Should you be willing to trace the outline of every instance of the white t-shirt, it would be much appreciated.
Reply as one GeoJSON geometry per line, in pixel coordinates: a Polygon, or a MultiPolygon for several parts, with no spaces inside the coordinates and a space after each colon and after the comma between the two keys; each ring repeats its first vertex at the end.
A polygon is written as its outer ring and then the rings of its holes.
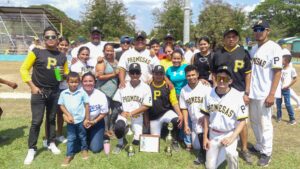
{"type": "Polygon", "coordinates": [[[118,68],[119,67],[126,70],[127,71],[125,80],[129,82],[130,78],[128,74],[129,69],[129,65],[132,63],[139,63],[141,67],[141,71],[142,75],[141,76],[141,80],[146,83],[152,78],[152,70],[155,66],[160,64],[159,60],[157,57],[153,57],[153,59],[150,55],[150,51],[146,49],[146,50],[139,52],[137,50],[133,49],[132,50],[128,50],[122,54],[122,55],[118,64],[118,68]]]}
{"type": "Polygon", "coordinates": [[[180,102],[180,108],[183,109],[187,109],[192,122],[192,129],[197,133],[202,133],[203,131],[202,127],[198,124],[199,117],[200,118],[204,116],[204,114],[200,112],[200,107],[203,107],[204,101],[205,96],[209,94],[211,90],[211,87],[204,85],[200,82],[199,82],[197,86],[193,89],[192,90],[188,84],[184,87],[182,89],[180,93],[179,104],[180,102]]]}
{"type": "Polygon", "coordinates": [[[108,42],[102,41],[98,44],[100,45],[95,45],[91,42],[89,42],[85,44],[79,46],[75,48],[71,51],[71,54],[73,58],[76,58],[78,54],[78,49],[79,51],[80,47],[84,46],[89,48],[90,52],[90,57],[89,55],[90,59],[88,61],[88,65],[93,66],[95,69],[95,65],[96,67],[98,57],[100,56],[104,57],[103,51],[104,45],[108,42]]]}
{"type": "MultiPolygon", "coordinates": [[[[265,43],[261,46],[255,45],[250,52],[250,55],[252,59],[252,70],[250,86],[250,92],[249,97],[252,99],[262,100],[266,98],[269,94],[271,87],[273,79],[273,69],[275,68],[282,69],[282,50],[280,46],[274,42],[270,40],[269,41],[265,43]]],[[[275,95],[276,99],[281,97],[281,84],[279,84],[276,91],[275,95]]]]}
{"type": "Polygon", "coordinates": [[[295,68],[294,68],[290,66],[286,67],[288,68],[282,70],[281,83],[282,81],[282,88],[287,87],[292,82],[293,78],[297,77],[297,74],[295,68]]]}
{"type": "Polygon", "coordinates": [[[75,64],[71,65],[70,69],[72,72],[76,72],[80,74],[80,73],[84,73],[82,72],[87,69],[87,64],[82,62],[83,61],[78,60],[75,64]]]}
{"type": "Polygon", "coordinates": [[[238,123],[238,120],[247,118],[248,117],[248,113],[247,106],[244,105],[244,102],[243,97],[244,93],[232,88],[230,90],[227,94],[220,98],[216,92],[216,88],[212,89],[210,94],[206,97],[203,105],[205,106],[201,108],[201,110],[209,115],[209,128],[210,128],[223,132],[227,132],[231,131],[235,129],[238,123]]]}
{"type": "Polygon", "coordinates": [[[189,50],[185,52],[184,57],[185,60],[187,64],[190,64],[191,62],[191,60],[194,55],[194,53],[190,50],[189,50]]]}
{"type": "Polygon", "coordinates": [[[90,114],[90,120],[94,120],[95,118],[99,116],[99,114],[104,114],[108,113],[108,104],[107,99],[104,93],[103,93],[97,89],[94,89],[93,93],[89,96],[89,100],[90,114]]]}
{"type": "MultiPolygon", "coordinates": [[[[123,111],[130,112],[136,109],[137,109],[143,105],[150,107],[152,106],[152,95],[150,87],[148,85],[141,81],[139,85],[133,88],[129,81],[126,83],[126,87],[122,89],[119,88],[116,92],[112,100],[122,103],[122,105],[123,111]]],[[[138,117],[142,119],[141,113],[138,117]]]]}

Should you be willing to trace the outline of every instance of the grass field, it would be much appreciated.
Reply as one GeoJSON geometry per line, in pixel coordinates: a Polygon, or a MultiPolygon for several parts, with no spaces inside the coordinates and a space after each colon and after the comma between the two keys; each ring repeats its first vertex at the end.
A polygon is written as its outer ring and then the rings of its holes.
{"type": "MultiPolygon", "coordinates": [[[[23,166],[23,161],[27,152],[27,142],[30,124],[31,116],[29,104],[29,100],[15,99],[1,99],[0,104],[4,111],[0,124],[0,136],[8,136],[8,139],[0,142],[0,169],[36,168],[46,169],[55,168],[61,168],[60,165],[66,153],[66,145],[62,144],[57,146],[62,150],[62,154],[58,155],[53,155],[47,150],[42,148],[42,138],[44,135],[44,127],[43,125],[38,143],[38,153],[31,166],[23,166]]],[[[69,168],[107,168],[111,169],[118,168],[141,168],[162,169],[177,168],[183,169],[204,168],[204,166],[196,166],[192,163],[196,156],[192,153],[189,153],[182,149],[179,153],[174,153],[172,157],[166,156],[164,152],[165,141],[161,140],[161,153],[147,153],[137,152],[134,157],[128,158],[124,151],[118,155],[111,154],[107,157],[102,151],[99,155],[90,153],[90,158],[86,161],[81,159],[81,155],[79,153],[72,162],[69,168]]],[[[284,115],[282,123],[273,122],[274,128],[274,143],[272,161],[268,168],[275,169],[300,169],[300,131],[299,118],[300,120],[299,110],[296,111],[296,118],[298,121],[297,125],[292,126],[286,125],[288,118],[284,108],[284,115]]],[[[17,62],[2,62],[0,65],[1,77],[15,81],[20,85],[16,92],[28,92],[28,87],[21,82],[18,70],[21,64],[17,62]]],[[[244,169],[261,168],[254,165],[250,166],[246,164],[240,158],[240,168],[244,169]]],[[[251,128],[249,128],[249,144],[254,144],[254,139],[251,128]]],[[[0,87],[0,92],[8,92],[13,91],[4,85],[0,87]]],[[[300,82],[297,82],[294,87],[297,93],[300,93],[300,82]]],[[[115,146],[117,140],[113,140],[111,146],[115,146]]],[[[255,163],[258,158],[254,155],[255,163]]],[[[300,67],[296,66],[299,73],[300,67]]]]}

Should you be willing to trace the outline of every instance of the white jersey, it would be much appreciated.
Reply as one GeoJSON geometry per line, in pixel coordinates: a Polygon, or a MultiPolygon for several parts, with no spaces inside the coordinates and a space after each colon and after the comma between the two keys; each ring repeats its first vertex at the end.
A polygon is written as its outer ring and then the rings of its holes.
{"type": "Polygon", "coordinates": [[[216,92],[216,88],[215,88],[211,90],[211,92],[205,99],[204,107],[200,108],[203,113],[207,113],[209,116],[209,128],[217,130],[223,132],[227,132],[231,131],[235,129],[238,123],[238,120],[244,119],[248,117],[248,113],[247,108],[244,103],[243,97],[244,93],[239,91],[234,88],[231,88],[229,92],[222,97],[220,98],[216,92]]]}
{"type": "MultiPolygon", "coordinates": [[[[119,67],[126,70],[128,72],[129,70],[129,65],[132,63],[139,63],[141,68],[141,74],[142,72],[141,79],[142,81],[146,83],[150,82],[149,81],[152,77],[152,70],[155,66],[160,64],[160,63],[157,57],[153,57],[153,59],[150,55],[150,51],[148,50],[147,49],[141,52],[136,51],[138,50],[133,49],[132,50],[128,50],[122,54],[122,55],[118,64],[118,68],[119,67]]],[[[126,76],[125,80],[128,81],[130,80],[128,73],[126,75],[126,76]]]]}
{"type": "Polygon", "coordinates": [[[100,56],[104,57],[104,55],[103,51],[104,45],[108,42],[102,41],[98,44],[100,45],[95,45],[91,42],[89,42],[85,44],[79,46],[75,48],[71,51],[71,54],[73,58],[77,58],[79,48],[84,46],[89,48],[90,52],[90,56],[88,57],[90,57],[88,61],[88,65],[93,66],[95,69],[95,65],[96,67],[98,57],[100,56]]]}
{"type": "Polygon", "coordinates": [[[185,60],[187,64],[190,64],[191,62],[191,60],[194,55],[194,53],[190,50],[189,50],[185,52],[184,57],[185,60]]]}
{"type": "MultiPolygon", "coordinates": [[[[133,88],[129,81],[126,83],[126,87],[122,89],[119,88],[116,92],[112,100],[122,103],[122,105],[123,111],[130,112],[142,106],[142,105],[150,107],[152,106],[152,95],[150,87],[148,85],[141,81],[139,85],[133,88]]],[[[133,118],[141,118],[142,120],[142,113],[135,117],[133,118]]]]}
{"type": "Polygon", "coordinates": [[[94,89],[93,93],[89,96],[89,100],[90,116],[90,120],[92,120],[98,117],[100,113],[101,114],[104,114],[108,113],[108,102],[105,94],[98,90],[99,89],[94,89]]]}
{"type": "Polygon", "coordinates": [[[282,88],[287,87],[292,82],[293,78],[296,78],[297,76],[297,74],[295,68],[291,67],[293,66],[288,66],[288,67],[283,69],[282,72],[281,80],[282,84],[282,88]]]}
{"type": "Polygon", "coordinates": [[[87,64],[79,60],[75,63],[76,64],[71,65],[70,70],[73,72],[79,73],[80,74],[85,70],[87,69],[87,64]]]}
{"type": "Polygon", "coordinates": [[[202,133],[203,131],[202,127],[198,124],[199,117],[200,118],[204,116],[204,114],[199,110],[201,109],[198,108],[203,107],[204,101],[205,96],[209,94],[211,90],[211,87],[204,85],[200,82],[199,82],[197,86],[193,89],[192,90],[188,84],[184,87],[182,89],[180,95],[179,104],[180,102],[180,108],[183,109],[187,109],[192,122],[192,126],[193,130],[197,133],[202,133]]]}
{"type": "MultiPolygon", "coordinates": [[[[249,97],[252,99],[262,100],[266,98],[269,94],[271,87],[273,79],[273,69],[276,68],[282,69],[282,50],[280,46],[274,42],[270,40],[269,41],[265,43],[261,46],[255,45],[250,52],[250,53],[252,60],[252,70],[250,86],[250,92],[249,97]]],[[[275,95],[276,99],[281,97],[281,84],[279,84],[276,91],[275,95]]]]}

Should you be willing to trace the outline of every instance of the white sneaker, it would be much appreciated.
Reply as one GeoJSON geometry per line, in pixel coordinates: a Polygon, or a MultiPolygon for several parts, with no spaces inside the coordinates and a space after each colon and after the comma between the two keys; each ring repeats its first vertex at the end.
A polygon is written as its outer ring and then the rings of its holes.
{"type": "Polygon", "coordinates": [[[26,165],[30,165],[32,162],[36,153],[37,152],[33,149],[28,149],[28,152],[26,157],[24,161],[25,166],[26,165]]]}
{"type": "Polygon", "coordinates": [[[48,144],[47,140],[43,140],[42,143],[44,148],[48,148],[48,145],[47,142],[48,144]]]}
{"type": "Polygon", "coordinates": [[[61,153],[61,152],[57,147],[55,144],[55,142],[54,144],[53,142],[49,144],[48,149],[49,150],[54,154],[56,155],[61,153]]]}
{"type": "Polygon", "coordinates": [[[56,137],[56,140],[64,144],[67,143],[67,139],[63,136],[58,136],[60,137],[56,137]]]}

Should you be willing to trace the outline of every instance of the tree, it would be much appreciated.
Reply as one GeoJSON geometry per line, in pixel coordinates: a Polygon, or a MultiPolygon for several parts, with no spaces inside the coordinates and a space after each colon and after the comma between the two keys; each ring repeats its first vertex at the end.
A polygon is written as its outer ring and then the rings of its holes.
{"type": "Polygon", "coordinates": [[[183,0],[165,0],[163,3],[163,9],[155,8],[152,12],[154,19],[156,27],[155,30],[152,31],[150,35],[154,36],[159,39],[163,39],[164,37],[167,33],[171,33],[177,41],[178,40],[182,40],[183,38],[183,33],[184,13],[183,9],[184,5],[183,0]]]}
{"type": "MultiPolygon", "coordinates": [[[[50,5],[42,4],[44,5],[34,5],[29,7],[43,8],[49,12],[60,20],[62,20],[61,21],[63,25],[63,36],[70,38],[71,38],[75,39],[78,34],[79,34],[80,30],[80,22],[74,20],[68,17],[65,13],[58,9],[50,5]]],[[[56,24],[54,24],[55,27],[59,29],[60,25],[56,24]]]]}
{"type": "Polygon", "coordinates": [[[125,8],[125,6],[122,1],[118,0],[92,0],[88,3],[86,12],[87,11],[84,15],[83,25],[87,33],[92,26],[96,26],[100,28],[103,32],[105,37],[109,40],[113,40],[122,36],[123,35],[133,35],[135,31],[135,26],[134,22],[135,16],[133,15],[128,14],[127,8],[125,8]]]}
{"type": "Polygon", "coordinates": [[[256,7],[254,11],[250,13],[249,17],[253,20],[262,19],[269,21],[273,34],[271,34],[277,38],[279,38],[283,36],[295,36],[296,34],[300,35],[300,1],[298,0],[264,0],[266,1],[262,2],[257,6],[256,7]]]}
{"type": "Polygon", "coordinates": [[[225,3],[221,0],[205,0],[203,3],[204,8],[200,13],[199,17],[199,22],[197,26],[196,35],[194,35],[198,38],[202,36],[206,36],[210,37],[214,47],[218,47],[222,45],[223,38],[223,34],[226,29],[233,28],[242,33],[242,31],[245,25],[246,18],[244,13],[243,13],[241,8],[237,7],[232,7],[229,3],[225,3]]]}

